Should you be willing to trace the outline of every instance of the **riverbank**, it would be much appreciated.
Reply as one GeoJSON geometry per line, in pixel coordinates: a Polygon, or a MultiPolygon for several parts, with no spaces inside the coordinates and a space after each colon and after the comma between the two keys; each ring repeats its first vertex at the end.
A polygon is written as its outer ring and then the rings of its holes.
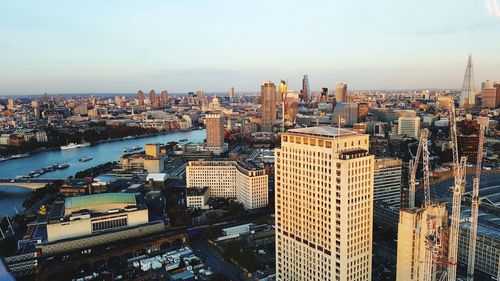
{"type": "MultiPolygon", "coordinates": [[[[146,134],[142,135],[122,137],[118,138],[114,138],[102,140],[91,142],[91,145],[96,145],[100,144],[113,142],[125,140],[131,140],[145,138],[158,136],[172,134],[174,133],[187,132],[198,130],[202,130],[202,127],[192,127],[187,129],[167,131],[158,132],[153,134],[146,134]],[[130,138],[127,139],[127,137],[132,137],[130,138]]],[[[43,147],[31,151],[25,152],[29,154],[27,157],[43,152],[56,151],[60,150],[60,147],[43,147]]],[[[4,162],[12,160],[19,159],[20,158],[10,158],[0,162],[4,162]]],[[[12,155],[8,156],[11,157],[12,155]]]]}

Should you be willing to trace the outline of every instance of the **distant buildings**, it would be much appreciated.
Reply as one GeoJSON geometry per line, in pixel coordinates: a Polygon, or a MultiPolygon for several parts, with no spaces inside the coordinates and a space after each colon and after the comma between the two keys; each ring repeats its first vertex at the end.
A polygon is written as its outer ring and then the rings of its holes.
{"type": "Polygon", "coordinates": [[[151,90],[149,95],[150,105],[153,106],[158,106],[158,103],[157,96],[154,90],[151,90]]]}
{"type": "Polygon", "coordinates": [[[374,157],[368,154],[369,146],[368,135],[362,135],[353,131],[330,127],[311,127],[300,129],[293,129],[282,135],[282,147],[275,150],[275,177],[276,253],[276,275],[278,280],[372,280],[372,226],[373,204],[373,175],[374,157]]]}
{"type": "Polygon", "coordinates": [[[342,102],[347,102],[347,84],[343,83],[336,83],[335,88],[335,98],[337,103],[342,102]]]}
{"type": "Polygon", "coordinates": [[[230,88],[229,97],[231,102],[235,101],[234,100],[235,94],[234,87],[232,87],[230,88]]]}
{"type": "Polygon", "coordinates": [[[285,108],[285,112],[284,121],[289,124],[293,124],[298,113],[298,109],[299,97],[298,93],[290,91],[286,94],[286,99],[284,103],[285,108]]]}
{"type": "Polygon", "coordinates": [[[287,91],[287,86],[286,81],[282,80],[281,79],[279,86],[279,90],[277,98],[277,102],[283,102],[285,98],[285,94],[286,96],[288,89],[287,91]]]}
{"type": "Polygon", "coordinates": [[[264,207],[268,205],[268,177],[265,172],[265,170],[247,162],[242,162],[222,160],[220,161],[190,161],[186,169],[187,206],[191,208],[206,208],[208,198],[212,197],[217,198],[233,198],[238,200],[247,209],[252,209],[264,207]]]}
{"type": "Polygon", "coordinates": [[[432,276],[431,280],[437,280],[446,269],[448,264],[444,263],[433,262],[441,257],[447,258],[447,252],[444,252],[447,241],[448,227],[448,213],[444,204],[439,204],[435,203],[427,208],[416,208],[401,210],[399,215],[397,255],[397,264],[396,281],[426,280],[423,277],[427,266],[429,266],[432,276]],[[440,245],[434,258],[426,256],[426,248],[429,242],[428,235],[434,233],[438,233],[436,242],[440,245]],[[428,259],[431,263],[426,262],[428,259]]]}
{"type": "Polygon", "coordinates": [[[344,102],[339,102],[341,103],[336,103],[335,107],[333,110],[332,119],[332,123],[337,124],[342,127],[343,126],[352,126],[358,122],[358,106],[356,103],[344,102]]]}
{"type": "Polygon", "coordinates": [[[405,135],[408,137],[415,138],[419,139],[420,123],[420,118],[418,117],[399,117],[398,122],[398,135],[405,135]]]}
{"type": "Polygon", "coordinates": [[[276,85],[272,82],[268,81],[263,83],[261,87],[261,106],[260,110],[261,114],[261,127],[262,131],[272,131],[273,127],[276,122],[276,85]]]}

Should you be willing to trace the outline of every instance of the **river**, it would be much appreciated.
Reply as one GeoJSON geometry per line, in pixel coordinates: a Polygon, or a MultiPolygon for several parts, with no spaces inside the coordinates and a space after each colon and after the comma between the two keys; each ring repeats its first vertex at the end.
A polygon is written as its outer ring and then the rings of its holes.
{"type": "MultiPolygon", "coordinates": [[[[147,143],[167,143],[171,141],[178,141],[181,139],[186,139],[191,142],[202,142],[205,138],[205,130],[194,130],[185,132],[174,132],[148,137],[107,142],[73,150],[54,150],[36,153],[28,157],[0,162],[0,178],[14,178],[17,176],[26,174],[31,171],[58,163],[68,163],[70,167],[41,175],[39,178],[66,178],[70,176],[74,176],[76,172],[104,163],[118,160],[124,154],[123,149],[135,146],[143,146],[147,143]],[[86,162],[80,162],[79,159],[86,156],[90,156],[94,158],[86,162]]],[[[6,187],[0,186],[0,217],[15,214],[15,206],[19,212],[22,208],[22,203],[29,195],[31,191],[25,188],[13,187],[6,187]]]]}

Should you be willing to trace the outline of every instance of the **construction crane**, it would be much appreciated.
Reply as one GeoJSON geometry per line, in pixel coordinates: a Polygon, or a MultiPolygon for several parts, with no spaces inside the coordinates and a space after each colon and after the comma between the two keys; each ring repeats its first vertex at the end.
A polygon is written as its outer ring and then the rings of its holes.
{"type": "Polygon", "coordinates": [[[472,281],[474,278],[475,256],[476,249],[477,229],[478,214],[480,201],[479,196],[480,180],[482,165],[483,154],[483,150],[485,138],[484,134],[489,121],[488,117],[478,117],[477,120],[480,126],[478,134],[478,145],[476,167],[475,176],[473,180],[473,188],[471,202],[471,212],[470,223],[468,256],[467,271],[467,280],[472,281]]]}
{"type": "Polygon", "coordinates": [[[453,158],[454,185],[451,189],[452,193],[452,211],[450,232],[449,239],[449,243],[448,260],[449,264],[448,269],[448,281],[456,281],[457,262],[459,229],[460,217],[461,201],[462,195],[465,185],[466,177],[465,179],[466,163],[467,158],[463,156],[459,160],[457,137],[457,133],[454,102],[451,106],[449,115],[451,143],[451,147],[453,158]]]}
{"type": "MultiPolygon", "coordinates": [[[[428,130],[426,129],[422,129],[420,133],[420,137],[418,145],[417,151],[414,158],[409,160],[409,200],[408,207],[411,208],[415,207],[415,198],[416,178],[416,174],[420,156],[422,152],[422,148],[427,145],[428,130]]],[[[425,162],[424,164],[424,170],[425,168],[425,162]]]]}

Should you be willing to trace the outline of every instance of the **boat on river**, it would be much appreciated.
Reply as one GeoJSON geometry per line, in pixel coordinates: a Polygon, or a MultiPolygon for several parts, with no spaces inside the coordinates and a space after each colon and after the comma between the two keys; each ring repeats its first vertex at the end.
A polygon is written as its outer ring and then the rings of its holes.
{"type": "Polygon", "coordinates": [[[78,160],[81,162],[85,162],[89,161],[93,159],[93,157],[89,156],[85,156],[87,157],[83,157],[78,160]]]}
{"type": "Polygon", "coordinates": [[[68,150],[80,148],[85,147],[87,147],[91,145],[89,142],[84,142],[79,144],[75,143],[69,143],[69,144],[65,146],[60,146],[61,150],[68,150]]]}

